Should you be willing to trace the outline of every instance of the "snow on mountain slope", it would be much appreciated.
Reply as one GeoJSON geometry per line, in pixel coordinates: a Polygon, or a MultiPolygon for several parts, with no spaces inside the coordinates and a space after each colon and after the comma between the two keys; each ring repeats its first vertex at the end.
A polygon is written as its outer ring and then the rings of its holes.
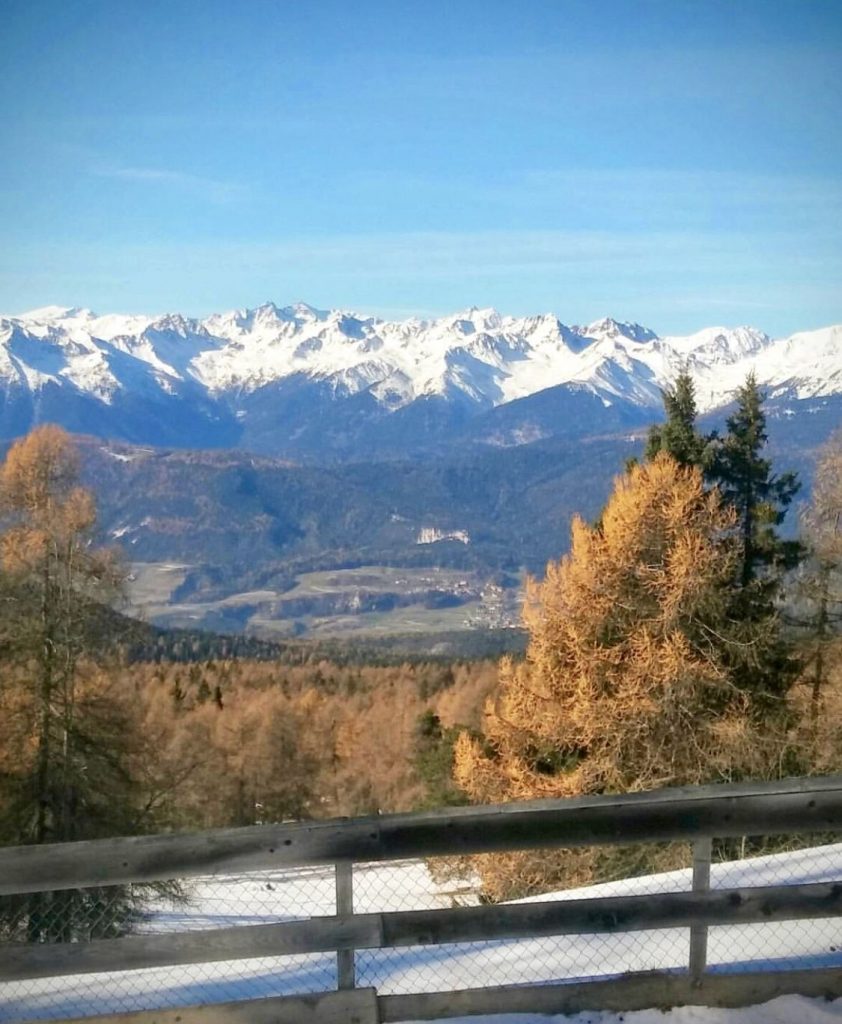
{"type": "Polygon", "coordinates": [[[701,412],[722,407],[750,370],[774,397],[805,398],[842,394],[842,325],[774,340],[752,327],[708,328],[686,337],[662,337],[638,324],[603,319],[585,326],[566,326],[554,315],[514,317],[475,307],[445,317],[392,322],[341,311],[321,311],[302,303],[282,308],[268,302],[260,307],[215,314],[202,320],[181,316],[97,315],[86,309],[47,306],[22,315],[0,319],[0,382],[3,391],[34,394],[50,386],[109,405],[118,397],[199,396],[204,403],[222,403],[241,420],[250,413],[237,403],[268,386],[297,381],[317,382],[337,399],[365,394],[386,414],[424,399],[437,398],[483,411],[560,385],[594,395],[606,408],[618,400],[646,412],[660,409],[660,390],[685,365],[696,379],[701,412]]]}
{"type": "Polygon", "coordinates": [[[780,390],[792,391],[793,397],[811,398],[842,393],[842,326],[839,325],[815,331],[797,333],[780,345],[773,355],[777,358],[765,365],[764,380],[772,393],[777,394],[780,390]]]}
{"type": "Polygon", "coordinates": [[[0,320],[0,378],[8,385],[15,385],[33,392],[41,389],[48,383],[63,384],[88,393],[105,404],[110,404],[112,393],[121,386],[121,382],[111,371],[106,350],[88,334],[76,328],[67,329],[60,323],[38,320],[30,321],[0,320]]]}

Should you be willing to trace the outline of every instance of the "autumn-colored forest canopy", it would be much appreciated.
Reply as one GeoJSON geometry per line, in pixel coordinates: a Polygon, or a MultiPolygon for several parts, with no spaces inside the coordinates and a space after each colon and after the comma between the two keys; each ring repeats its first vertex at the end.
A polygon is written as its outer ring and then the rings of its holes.
{"type": "MultiPolygon", "coordinates": [[[[622,472],[597,524],[574,523],[571,552],[530,585],[524,616],[530,642],[524,660],[366,665],[300,658],[298,664],[240,658],[129,663],[97,633],[115,621],[100,613],[117,596],[125,572],[118,555],[94,544],[94,497],[78,486],[73,442],[57,427],[43,426],[13,446],[0,470],[0,842],[14,844],[396,810],[452,803],[633,790],[675,784],[839,770],[842,765],[842,649],[838,640],[842,505],[842,442],[831,442],[820,458],[813,503],[802,514],[802,542],[784,539],[778,530],[798,488],[796,479],[765,462],[762,398],[752,380],[745,383],[724,437],[698,435],[691,383],[684,376],[665,398],[666,422],[652,432],[644,461],[622,472]]],[[[620,871],[586,852],[578,857],[478,860],[487,893],[495,898],[620,871]]],[[[30,910],[27,937],[53,938],[30,910]]]]}
{"type": "Polygon", "coordinates": [[[172,828],[202,828],[306,817],[396,810],[461,799],[450,782],[449,754],[456,725],[477,727],[483,702],[496,680],[496,664],[486,661],[458,664],[420,663],[391,666],[342,665],[296,651],[296,662],[230,658],[129,663],[124,655],[126,630],[118,618],[102,615],[102,605],[114,599],[125,571],[117,553],[93,545],[94,509],[92,496],[77,485],[75,452],[70,438],[58,428],[44,426],[13,447],[0,473],[5,528],[0,543],[0,600],[2,604],[0,703],[0,843],[58,841],[172,828]],[[108,638],[120,641],[109,654],[108,638]]]}

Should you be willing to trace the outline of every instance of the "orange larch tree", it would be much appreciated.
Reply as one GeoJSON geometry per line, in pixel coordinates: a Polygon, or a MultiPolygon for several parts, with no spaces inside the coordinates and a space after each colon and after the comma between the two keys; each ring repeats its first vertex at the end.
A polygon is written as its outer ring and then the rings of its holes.
{"type": "MultiPolygon", "coordinates": [[[[734,778],[761,771],[767,743],[754,728],[748,696],[734,686],[728,666],[740,655],[751,657],[740,624],[728,621],[728,587],[734,571],[733,514],[715,491],[707,491],[699,468],[681,466],[665,453],[619,477],[597,528],[574,520],[570,554],[548,566],[544,581],[529,583],[524,615],[530,636],[526,660],[502,663],[498,689],[487,704],[481,740],[462,733],[455,748],[455,780],[474,801],[485,802],[630,791],[734,778]]],[[[479,861],[487,891],[495,897],[593,877],[593,857],[523,856],[479,861]]]]}

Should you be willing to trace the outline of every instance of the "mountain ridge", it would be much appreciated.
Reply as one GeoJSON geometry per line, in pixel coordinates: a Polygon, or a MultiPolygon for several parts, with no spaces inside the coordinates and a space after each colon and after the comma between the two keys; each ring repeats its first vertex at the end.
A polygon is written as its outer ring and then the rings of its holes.
{"type": "Polygon", "coordinates": [[[753,327],[705,328],[691,335],[660,337],[647,326],[606,317],[586,325],[565,325],[554,313],[517,317],[475,307],[437,318],[391,321],[341,310],[319,310],[302,302],[283,307],[271,303],[194,318],[176,312],[158,316],[107,314],[101,317],[86,308],[50,306],[0,320],[0,432],[12,437],[49,417],[76,431],[138,442],[241,447],[273,454],[349,457],[355,452],[410,451],[466,438],[492,444],[515,444],[560,432],[570,436],[645,424],[660,414],[662,389],[685,367],[695,379],[700,413],[723,409],[748,372],[754,372],[773,402],[819,400],[842,394],[842,324],[776,339],[753,327]],[[502,433],[497,422],[513,422],[502,433]]]}

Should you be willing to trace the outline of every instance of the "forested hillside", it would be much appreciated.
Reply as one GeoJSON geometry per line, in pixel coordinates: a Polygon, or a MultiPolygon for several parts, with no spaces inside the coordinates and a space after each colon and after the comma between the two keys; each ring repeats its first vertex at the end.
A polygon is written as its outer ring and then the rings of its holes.
{"type": "Polygon", "coordinates": [[[473,449],[445,460],[368,462],[339,466],[297,465],[243,454],[140,449],[85,440],[82,444],[84,480],[100,494],[100,521],[103,534],[116,538],[134,561],[156,561],[165,559],[217,565],[239,573],[238,582],[258,582],[258,574],[285,568],[290,572],[364,564],[430,565],[537,570],[563,546],[573,511],[595,514],[607,495],[612,477],[625,458],[640,450],[632,438],[589,441],[541,443],[512,449],[473,449]],[[424,528],[467,534],[467,543],[459,539],[419,544],[424,528]]]}
{"type": "MultiPolygon", "coordinates": [[[[641,453],[644,434],[630,436],[539,441],[508,448],[471,445],[448,456],[419,461],[362,462],[329,466],[301,465],[239,453],[148,449],[80,438],[82,477],[97,495],[99,538],[121,545],[128,561],[148,566],[154,586],[148,599],[138,598],[135,608],[152,621],[183,628],[252,633],[270,638],[351,634],[356,638],[415,632],[414,619],[428,635],[515,624],[521,572],[542,573],[547,562],[566,549],[573,514],[594,518],[610,492],[612,480],[628,458],[641,453]],[[369,566],[411,569],[400,586],[387,573],[360,583],[351,576],[333,583],[309,574],[369,566]],[[503,588],[504,610],[499,613],[482,598],[487,586],[503,588]],[[427,614],[438,606],[449,614],[427,614]]],[[[828,403],[787,416],[773,406],[768,415],[769,451],[774,460],[798,470],[803,486],[797,500],[808,500],[816,447],[838,421],[838,412],[828,403]]],[[[700,421],[704,429],[723,428],[719,418],[700,421]]],[[[794,513],[782,527],[792,533],[797,526],[794,513]]]]}
{"type": "MultiPolygon", "coordinates": [[[[6,726],[0,753],[0,838],[7,843],[59,841],[113,834],[404,809],[435,804],[635,790],[661,785],[820,772],[838,769],[842,715],[842,652],[839,648],[842,481],[839,437],[824,446],[798,540],[783,528],[800,490],[797,476],[771,462],[762,392],[748,378],[723,431],[711,433],[697,421],[692,383],[684,376],[665,397],[666,417],[617,476],[606,501],[572,522],[570,553],[547,535],[539,543],[557,550],[544,575],[528,582],[523,615],[529,640],[524,658],[456,662],[428,637],[426,660],[398,661],[388,645],[372,644],[356,652],[298,641],[274,645],[189,631],[167,634],[115,613],[131,571],[117,549],[99,544],[93,493],[81,484],[82,465],[118,467],[104,500],[119,505],[119,474],[128,470],[141,503],[164,485],[170,516],[163,517],[159,534],[189,537],[190,511],[203,509],[203,489],[175,488],[176,473],[196,467],[207,490],[228,500],[252,499],[254,524],[297,492],[315,500],[317,485],[340,471],[241,462],[238,456],[195,457],[84,444],[81,451],[59,427],[42,427],[11,448],[0,470],[1,713],[6,726]]],[[[527,857],[478,864],[488,896],[500,897],[627,871],[628,864],[563,857],[537,862],[527,857]]],[[[463,472],[427,476],[432,502],[490,500],[494,488],[468,460],[463,472]]],[[[521,452],[526,493],[549,499],[558,477],[540,473],[546,451],[530,446],[521,452]]],[[[397,466],[391,495],[409,502],[428,467],[397,466]]],[[[55,939],[36,902],[25,910],[29,938],[55,939]]],[[[513,512],[524,499],[513,486],[499,504],[513,512]]],[[[373,483],[371,466],[342,469],[373,483]]],[[[608,463],[616,441],[591,449],[608,463]]],[[[225,531],[221,518],[208,517],[204,529],[225,531]]],[[[339,537],[339,516],[323,513],[339,537]]],[[[455,553],[471,546],[452,538],[455,553]]]]}

